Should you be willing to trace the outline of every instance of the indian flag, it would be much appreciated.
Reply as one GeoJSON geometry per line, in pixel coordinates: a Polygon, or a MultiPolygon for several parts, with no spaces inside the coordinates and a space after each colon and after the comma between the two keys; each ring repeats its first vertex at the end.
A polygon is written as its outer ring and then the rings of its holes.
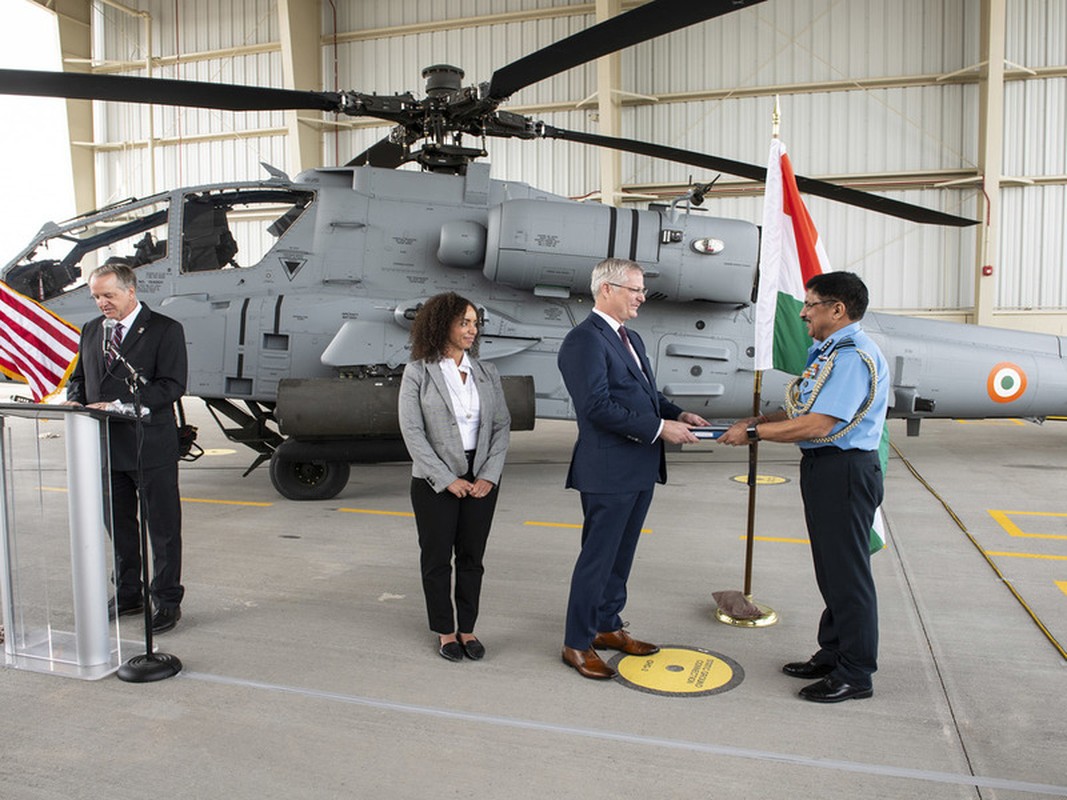
{"type": "Polygon", "coordinates": [[[831,270],[830,263],[817,231],[797,188],[794,174],[784,143],[775,137],[771,143],[767,172],[760,256],[759,293],[756,308],[755,370],[777,369],[795,375],[803,371],[811,340],[799,316],[805,295],[805,283],[813,276],[831,270]]]}
{"type": "MultiPolygon", "coordinates": [[[[755,312],[755,348],[754,369],[762,371],[773,368],[797,376],[805,369],[807,351],[812,342],[799,315],[805,298],[805,284],[811,277],[831,270],[830,262],[814,224],[801,198],[785,145],[775,137],[771,143],[768,161],[760,254],[759,292],[755,312]]],[[[870,548],[872,553],[885,548],[884,522],[880,507],[876,512],[871,534],[870,548]]],[[[884,427],[879,452],[884,476],[888,459],[888,429],[884,427]]]]}

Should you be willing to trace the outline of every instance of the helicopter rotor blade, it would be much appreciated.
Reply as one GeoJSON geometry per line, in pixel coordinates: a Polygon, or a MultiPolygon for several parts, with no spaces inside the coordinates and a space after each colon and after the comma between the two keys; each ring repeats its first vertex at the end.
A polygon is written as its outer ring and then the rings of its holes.
{"type": "Polygon", "coordinates": [[[407,159],[408,153],[404,148],[387,137],[380,140],[359,155],[347,162],[344,166],[360,166],[367,165],[393,169],[403,164],[407,159]]]}
{"type": "Polygon", "coordinates": [[[524,57],[495,71],[491,79],[488,98],[498,104],[522,88],[600,57],[676,30],[759,3],[765,0],[653,0],[632,10],[602,22],[524,57]]]}
{"type": "MultiPolygon", "coordinates": [[[[541,130],[542,136],[615,149],[714,170],[760,182],[766,182],[766,168],[757,165],[666,146],[640,141],[567,130],[544,125],[541,130]]],[[[941,212],[843,186],[797,175],[796,180],[798,189],[802,192],[918,223],[959,227],[975,225],[978,221],[941,212]]]]}
{"type": "Polygon", "coordinates": [[[341,95],[333,92],[317,92],[167,79],[81,73],[7,69],[0,69],[0,94],[24,95],[155,104],[241,111],[287,110],[306,109],[336,112],[341,106],[341,95]]]}

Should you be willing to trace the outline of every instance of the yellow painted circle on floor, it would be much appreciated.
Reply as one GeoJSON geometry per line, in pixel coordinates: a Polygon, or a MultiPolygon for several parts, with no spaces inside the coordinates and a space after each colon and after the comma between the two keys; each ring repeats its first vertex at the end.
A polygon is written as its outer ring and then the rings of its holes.
{"type": "Polygon", "coordinates": [[[659,695],[696,697],[724,692],[739,686],[745,676],[741,666],[728,657],[703,649],[668,645],[661,647],[660,652],[647,656],[636,656],[620,654],[611,660],[611,665],[618,671],[619,681],[637,690],[659,695]]]}
{"type": "Polygon", "coordinates": [[[233,454],[237,451],[235,449],[219,448],[209,448],[204,450],[204,455],[213,456],[228,455],[233,454]]]}
{"type": "MultiPolygon", "coordinates": [[[[788,483],[789,479],[784,477],[771,475],[762,475],[756,474],[756,485],[778,485],[788,483]]],[[[732,481],[747,484],[748,480],[748,475],[738,475],[731,478],[732,481]]]]}

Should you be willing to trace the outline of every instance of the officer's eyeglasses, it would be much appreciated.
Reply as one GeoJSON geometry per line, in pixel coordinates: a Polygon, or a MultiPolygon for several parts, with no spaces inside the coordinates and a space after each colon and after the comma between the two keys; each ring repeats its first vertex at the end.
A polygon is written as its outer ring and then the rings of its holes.
{"type": "Polygon", "coordinates": [[[803,303],[803,307],[806,311],[816,306],[827,304],[834,304],[840,301],[834,300],[821,300],[819,301],[806,301],[803,303]]]}

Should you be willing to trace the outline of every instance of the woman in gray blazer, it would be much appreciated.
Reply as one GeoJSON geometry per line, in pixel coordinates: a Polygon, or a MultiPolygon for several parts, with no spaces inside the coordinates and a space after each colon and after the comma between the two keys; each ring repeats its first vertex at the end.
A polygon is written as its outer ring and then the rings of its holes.
{"type": "Polygon", "coordinates": [[[510,433],[510,418],[496,366],[470,356],[478,331],[478,312],[471,302],[451,292],[431,297],[418,311],[411,330],[412,356],[404,371],[399,398],[399,418],[402,435],[413,462],[411,495],[421,553],[420,564],[430,629],[439,636],[439,655],[451,661],[483,658],[486,649],[474,634],[483,573],[483,557],[492,521],[510,433]],[[453,555],[455,559],[455,582],[453,607],[452,576],[453,555]]]}

